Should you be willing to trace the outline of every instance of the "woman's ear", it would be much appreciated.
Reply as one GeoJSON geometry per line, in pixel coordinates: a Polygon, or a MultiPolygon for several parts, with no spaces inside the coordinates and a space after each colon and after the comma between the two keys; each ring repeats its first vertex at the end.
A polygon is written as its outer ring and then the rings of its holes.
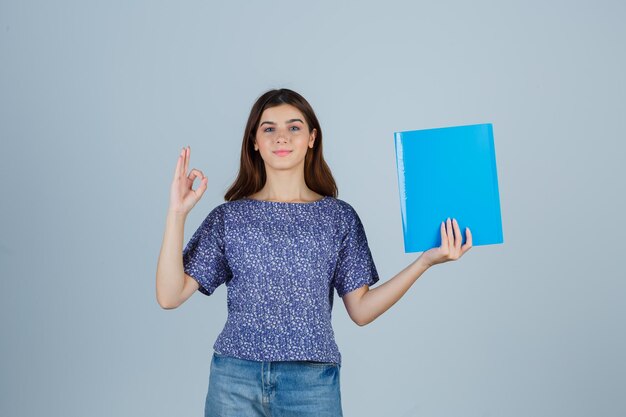
{"type": "Polygon", "coordinates": [[[318,131],[314,128],[311,132],[310,134],[309,147],[312,148],[314,148],[313,147],[317,132],[318,131]]]}

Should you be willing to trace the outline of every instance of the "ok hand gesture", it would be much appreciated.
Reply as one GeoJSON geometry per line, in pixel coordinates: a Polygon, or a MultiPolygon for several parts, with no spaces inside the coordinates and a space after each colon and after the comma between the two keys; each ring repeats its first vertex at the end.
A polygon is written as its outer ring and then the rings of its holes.
{"type": "Polygon", "coordinates": [[[448,218],[444,228],[444,222],[441,223],[441,246],[427,250],[421,256],[429,266],[458,259],[472,247],[472,235],[470,229],[466,227],[466,243],[461,247],[462,235],[456,220],[448,218]]]}
{"type": "Polygon", "coordinates": [[[194,168],[188,175],[187,173],[190,157],[190,146],[182,149],[178,159],[170,192],[170,201],[169,210],[186,215],[195,205],[200,199],[207,188],[208,180],[201,171],[194,168]],[[195,190],[191,189],[196,176],[201,178],[200,186],[195,190]]]}

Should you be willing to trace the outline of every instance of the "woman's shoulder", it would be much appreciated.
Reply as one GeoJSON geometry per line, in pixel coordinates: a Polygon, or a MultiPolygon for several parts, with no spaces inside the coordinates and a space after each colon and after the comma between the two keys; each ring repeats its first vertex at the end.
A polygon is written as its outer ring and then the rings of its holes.
{"type": "Polygon", "coordinates": [[[335,205],[336,209],[346,216],[355,216],[357,213],[353,205],[346,201],[338,198],[332,197],[330,197],[335,205]]]}
{"type": "Polygon", "coordinates": [[[329,203],[327,205],[329,208],[330,216],[342,230],[347,230],[351,228],[353,224],[360,222],[360,219],[357,211],[352,204],[342,199],[334,197],[328,197],[329,203]]]}

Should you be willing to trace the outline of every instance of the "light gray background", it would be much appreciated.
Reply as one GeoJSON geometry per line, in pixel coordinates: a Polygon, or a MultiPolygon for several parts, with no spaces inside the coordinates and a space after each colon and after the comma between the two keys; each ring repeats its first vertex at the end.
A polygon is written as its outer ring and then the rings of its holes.
{"type": "Polygon", "coordinates": [[[344,416],[622,416],[626,414],[624,235],[624,147],[626,7],[622,1],[532,2],[304,2],[0,1],[0,130],[2,149],[0,340],[0,416],[202,416],[212,347],[226,319],[226,288],[222,285],[211,298],[197,293],[177,310],[161,310],[155,299],[155,271],[163,233],[170,183],[180,147],[192,145],[191,165],[209,176],[209,190],[187,219],[185,242],[217,203],[237,173],[243,127],[253,101],[268,88],[289,87],[306,96],[322,122],[325,156],[339,185],[340,198],[352,204],[362,218],[383,283],[420,255],[404,254],[393,141],[393,131],[490,122],[494,127],[505,244],[476,247],[460,260],[428,270],[396,305],[367,327],[353,325],[337,295],[332,322],[344,360],[341,377],[344,416]]]}

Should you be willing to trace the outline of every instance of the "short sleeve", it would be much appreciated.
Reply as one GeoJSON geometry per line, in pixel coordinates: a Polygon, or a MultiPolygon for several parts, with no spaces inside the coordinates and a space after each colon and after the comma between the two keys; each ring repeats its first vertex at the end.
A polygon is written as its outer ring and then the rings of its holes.
{"type": "Polygon", "coordinates": [[[351,208],[349,211],[351,215],[350,225],[346,235],[343,237],[339,252],[338,261],[335,271],[333,282],[339,296],[341,297],[350,292],[365,285],[372,285],[379,281],[379,276],[374,262],[371,253],[363,225],[357,213],[351,208]]]}
{"type": "Polygon", "coordinates": [[[224,223],[222,207],[218,206],[212,210],[194,233],[183,251],[183,262],[184,272],[196,280],[200,285],[198,290],[207,296],[211,295],[218,286],[228,281],[232,276],[225,254],[224,241],[224,223]]]}

